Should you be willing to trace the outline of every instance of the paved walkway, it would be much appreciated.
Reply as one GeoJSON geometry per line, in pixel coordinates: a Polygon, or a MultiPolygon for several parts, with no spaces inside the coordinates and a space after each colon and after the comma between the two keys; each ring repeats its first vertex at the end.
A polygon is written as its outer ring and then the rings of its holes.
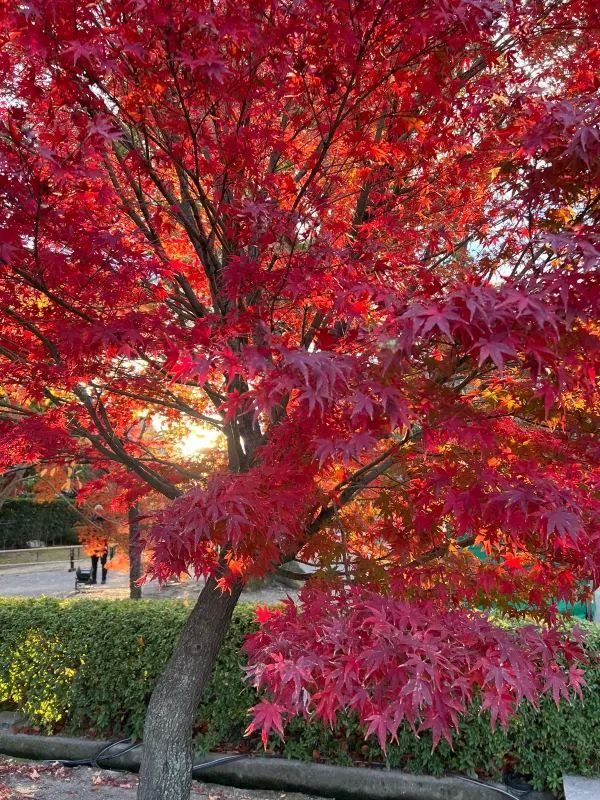
{"type": "MultiPolygon", "coordinates": [[[[75,596],[74,586],[75,574],[68,572],[68,565],[41,564],[0,568],[0,597],[37,597],[46,596],[60,598],[75,596]]],[[[149,599],[195,599],[202,588],[203,583],[192,579],[178,584],[169,585],[161,589],[155,581],[145,585],[142,590],[143,597],[149,599]]],[[[129,596],[128,578],[126,574],[110,570],[106,585],[99,584],[93,587],[87,587],[77,596],[85,596],[95,599],[121,599],[129,596]]],[[[295,591],[275,584],[271,587],[245,590],[242,596],[242,601],[269,604],[276,603],[288,594],[295,596],[295,591]]],[[[89,560],[76,564],[86,568],[89,566],[89,560]]]]}
{"type": "MultiPolygon", "coordinates": [[[[49,768],[34,762],[24,762],[6,757],[0,756],[0,800],[135,800],[137,781],[137,777],[129,773],[101,771],[81,767],[76,769],[56,768],[49,768]]],[[[245,790],[195,782],[193,783],[192,800],[319,800],[319,798],[295,793],[245,790]]]]}
{"type": "Polygon", "coordinates": [[[600,779],[587,778],[576,776],[570,776],[566,775],[562,777],[565,794],[565,800],[600,800],[600,779]]]}
{"type": "MultiPolygon", "coordinates": [[[[52,597],[65,597],[74,591],[75,574],[68,572],[68,562],[63,565],[54,564],[22,565],[11,567],[0,567],[0,596],[19,596],[36,597],[44,595],[52,597]]],[[[127,576],[114,573],[111,576],[111,583],[117,587],[127,587],[127,576]]],[[[83,562],[78,562],[78,566],[83,566],[83,562]]]]}

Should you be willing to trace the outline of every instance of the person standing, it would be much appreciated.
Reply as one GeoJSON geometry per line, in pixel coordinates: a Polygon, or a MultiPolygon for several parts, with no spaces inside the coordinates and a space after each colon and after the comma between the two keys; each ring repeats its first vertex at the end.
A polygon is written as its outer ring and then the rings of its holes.
{"type": "MultiPolygon", "coordinates": [[[[91,547],[91,568],[90,583],[97,584],[98,563],[100,562],[101,566],[101,583],[105,585],[108,571],[106,566],[109,552],[109,544],[108,537],[101,535],[96,538],[91,547]]],[[[105,518],[102,515],[102,506],[97,504],[94,508],[94,516],[92,520],[95,526],[102,531],[106,522],[105,518]]]]}

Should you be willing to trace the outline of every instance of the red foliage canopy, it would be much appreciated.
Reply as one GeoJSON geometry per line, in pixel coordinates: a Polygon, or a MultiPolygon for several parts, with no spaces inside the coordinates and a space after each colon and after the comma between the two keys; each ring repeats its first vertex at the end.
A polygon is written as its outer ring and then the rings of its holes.
{"type": "Polygon", "coordinates": [[[581,596],[583,582],[600,583],[600,518],[597,378],[600,134],[597,0],[240,0],[25,0],[3,4],[0,19],[0,199],[0,285],[2,396],[0,455],[6,469],[38,461],[91,461],[122,485],[128,501],[150,491],[171,500],[146,543],[154,554],[150,574],[162,580],[174,573],[217,574],[225,587],[299,556],[319,566],[318,589],[306,589],[300,607],[269,616],[250,646],[255,679],[271,692],[254,721],[266,733],[290,713],[313,711],[330,720],[340,708],[354,708],[383,743],[403,718],[446,736],[477,685],[493,716],[504,720],[515,702],[548,691],[558,698],[581,681],[558,666],[555,633],[500,633],[475,609],[533,607],[552,619],[555,599],[581,596]],[[145,420],[158,412],[163,427],[196,423],[222,433],[227,462],[212,474],[179,458],[158,438],[144,439],[145,420]],[[468,548],[475,543],[488,557],[477,561],[468,548]]]}

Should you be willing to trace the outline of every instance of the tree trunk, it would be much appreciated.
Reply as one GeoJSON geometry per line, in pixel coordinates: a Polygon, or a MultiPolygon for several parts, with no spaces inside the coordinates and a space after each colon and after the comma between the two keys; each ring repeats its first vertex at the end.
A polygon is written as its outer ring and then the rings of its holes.
{"type": "Polygon", "coordinates": [[[210,676],[227,630],[242,587],[237,587],[230,593],[221,593],[214,578],[210,578],[202,591],[194,608],[187,620],[173,653],[153,692],[147,712],[144,730],[144,742],[137,800],[189,800],[192,776],[193,757],[192,728],[201,695],[210,676]]]}
{"type": "Polygon", "coordinates": [[[138,515],[139,511],[137,506],[132,506],[128,512],[128,523],[129,529],[128,533],[129,565],[129,577],[130,599],[141,599],[142,595],[142,591],[141,587],[137,582],[140,577],[142,572],[141,565],[141,549],[139,541],[139,526],[138,515]]]}

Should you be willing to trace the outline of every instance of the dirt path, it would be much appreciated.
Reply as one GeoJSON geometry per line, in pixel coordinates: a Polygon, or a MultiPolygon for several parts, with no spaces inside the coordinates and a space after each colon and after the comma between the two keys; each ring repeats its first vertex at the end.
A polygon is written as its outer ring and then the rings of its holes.
{"type": "MultiPolygon", "coordinates": [[[[50,767],[34,762],[23,762],[0,755],[0,800],[135,800],[137,781],[137,777],[130,773],[96,770],[85,767],[70,769],[62,767],[50,767]]],[[[320,800],[320,798],[295,793],[245,790],[209,784],[194,782],[192,793],[192,800],[320,800]]]]}

